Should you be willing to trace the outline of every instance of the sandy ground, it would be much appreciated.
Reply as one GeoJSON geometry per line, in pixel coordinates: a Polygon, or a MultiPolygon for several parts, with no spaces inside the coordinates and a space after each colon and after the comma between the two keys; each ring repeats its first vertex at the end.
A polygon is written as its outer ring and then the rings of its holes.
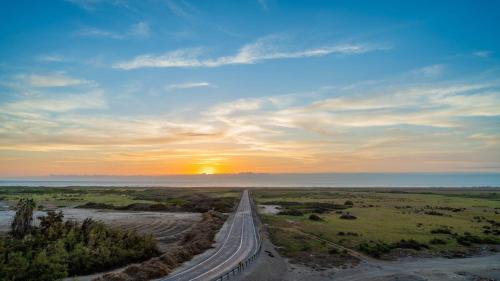
{"type": "Polygon", "coordinates": [[[279,205],[258,205],[259,210],[259,213],[264,214],[269,214],[273,215],[278,214],[281,210],[281,206],[279,205]]]}
{"type": "Polygon", "coordinates": [[[279,255],[267,238],[263,242],[263,249],[256,263],[251,266],[234,280],[245,281],[297,281],[301,280],[314,281],[340,280],[353,281],[369,280],[376,281],[444,281],[448,280],[459,281],[500,280],[500,253],[491,253],[486,255],[467,258],[454,259],[442,258],[407,258],[396,261],[389,261],[365,260],[355,267],[349,268],[335,268],[324,270],[315,270],[309,267],[289,263],[288,260],[279,255]]]}

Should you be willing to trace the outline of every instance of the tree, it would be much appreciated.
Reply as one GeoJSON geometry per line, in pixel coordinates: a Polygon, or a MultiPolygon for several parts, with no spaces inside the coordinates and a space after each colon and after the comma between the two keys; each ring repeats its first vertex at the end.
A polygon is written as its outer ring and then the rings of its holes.
{"type": "Polygon", "coordinates": [[[33,199],[21,198],[17,204],[16,209],[16,213],[14,218],[11,224],[11,235],[15,238],[21,239],[26,235],[30,233],[32,229],[33,215],[33,211],[36,205],[33,199]]]}

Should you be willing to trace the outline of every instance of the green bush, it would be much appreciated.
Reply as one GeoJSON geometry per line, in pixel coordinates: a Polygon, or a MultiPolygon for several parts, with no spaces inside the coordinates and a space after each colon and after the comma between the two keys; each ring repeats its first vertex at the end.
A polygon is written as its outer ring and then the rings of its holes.
{"type": "Polygon", "coordinates": [[[315,214],[311,214],[309,217],[310,220],[317,221],[322,221],[323,219],[319,216],[315,214]]]}
{"type": "Polygon", "coordinates": [[[429,243],[433,245],[443,245],[448,243],[445,240],[437,238],[434,238],[430,240],[429,243]]]}
{"type": "Polygon", "coordinates": [[[23,237],[18,237],[19,232],[14,236],[0,237],[0,280],[24,280],[29,281],[33,280],[46,281],[59,280],[69,276],[85,274],[106,270],[119,266],[148,259],[159,254],[156,244],[152,237],[139,235],[134,232],[110,228],[102,223],[87,219],[82,223],[71,221],[64,222],[62,212],[50,212],[45,216],[39,217],[40,223],[39,227],[31,227],[29,233],[25,233],[23,237]]]}
{"type": "Polygon", "coordinates": [[[278,215],[282,215],[295,216],[302,216],[303,214],[304,213],[299,210],[295,209],[286,209],[284,210],[279,212],[278,215]]]}
{"type": "Polygon", "coordinates": [[[361,243],[358,247],[358,250],[367,254],[378,258],[379,257],[383,254],[390,252],[391,250],[395,248],[394,245],[378,241],[379,242],[375,242],[369,243],[365,242],[361,243]]]}

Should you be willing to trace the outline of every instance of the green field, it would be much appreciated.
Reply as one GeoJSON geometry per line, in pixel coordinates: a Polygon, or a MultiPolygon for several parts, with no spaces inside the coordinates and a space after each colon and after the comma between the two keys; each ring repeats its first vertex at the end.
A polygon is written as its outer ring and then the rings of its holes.
{"type": "Polygon", "coordinates": [[[447,190],[413,189],[409,190],[383,189],[378,190],[354,189],[275,189],[271,190],[259,189],[252,193],[258,204],[281,204],[284,211],[295,209],[301,211],[303,215],[283,215],[261,214],[264,223],[268,224],[272,241],[281,248],[283,253],[290,256],[298,255],[305,251],[323,253],[330,250],[323,240],[353,249],[357,249],[374,254],[359,247],[364,243],[369,246],[390,245],[392,249],[402,240],[415,242],[423,247],[416,252],[424,252],[434,254],[469,250],[475,246],[486,243],[498,244],[500,227],[500,190],[447,190]],[[353,206],[346,209],[319,211],[320,221],[314,221],[308,218],[312,212],[309,208],[319,202],[332,204],[332,206],[342,206],[347,200],[353,201],[353,206]],[[355,215],[357,219],[348,220],[340,218],[341,213],[348,213],[355,215]],[[444,229],[448,234],[432,233],[444,229]],[[309,234],[321,240],[315,240],[304,234],[309,234]]]}
{"type": "Polygon", "coordinates": [[[4,201],[8,205],[13,208],[20,198],[32,198],[37,202],[39,209],[51,209],[59,207],[73,207],[83,205],[90,202],[108,204],[118,207],[139,203],[150,204],[155,204],[176,205],[181,206],[191,203],[194,199],[215,198],[234,200],[238,198],[241,191],[236,189],[190,188],[152,188],[96,187],[66,187],[62,188],[44,187],[0,187],[0,201],[4,201]]]}

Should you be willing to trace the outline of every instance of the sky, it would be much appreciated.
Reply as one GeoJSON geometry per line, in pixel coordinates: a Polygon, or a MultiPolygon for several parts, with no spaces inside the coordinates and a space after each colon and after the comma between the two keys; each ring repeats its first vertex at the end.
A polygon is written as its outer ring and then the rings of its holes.
{"type": "Polygon", "coordinates": [[[500,1],[283,1],[267,0],[229,1],[161,0],[130,1],[124,0],[19,1],[0,2],[0,176],[87,175],[151,175],[253,172],[257,173],[402,172],[500,172],[500,1]]]}

